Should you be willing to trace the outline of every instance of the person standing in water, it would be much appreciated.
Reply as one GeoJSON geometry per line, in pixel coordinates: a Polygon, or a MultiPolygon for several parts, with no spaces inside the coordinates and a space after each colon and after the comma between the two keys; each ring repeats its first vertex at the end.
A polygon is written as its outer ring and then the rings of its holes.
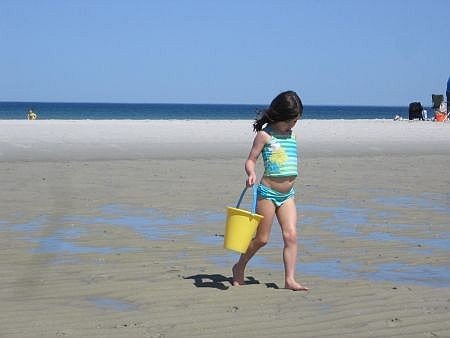
{"type": "Polygon", "coordinates": [[[27,119],[30,120],[36,120],[37,118],[37,114],[33,111],[34,110],[30,108],[27,113],[27,119]]]}

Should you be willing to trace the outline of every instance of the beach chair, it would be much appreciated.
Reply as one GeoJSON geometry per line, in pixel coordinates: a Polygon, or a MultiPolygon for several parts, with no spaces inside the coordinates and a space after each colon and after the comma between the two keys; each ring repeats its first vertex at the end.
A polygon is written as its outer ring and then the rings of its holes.
{"type": "Polygon", "coordinates": [[[444,100],[444,95],[438,94],[432,94],[432,99],[433,107],[434,111],[438,110],[440,106],[444,100]]]}
{"type": "Polygon", "coordinates": [[[448,119],[448,110],[446,102],[444,100],[444,95],[440,95],[432,94],[432,98],[434,113],[434,121],[441,122],[447,121],[448,119]]]}

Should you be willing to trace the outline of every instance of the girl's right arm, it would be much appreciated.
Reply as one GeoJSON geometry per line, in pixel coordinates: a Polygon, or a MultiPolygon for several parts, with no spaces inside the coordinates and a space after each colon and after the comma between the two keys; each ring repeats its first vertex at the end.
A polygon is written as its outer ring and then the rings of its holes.
{"type": "Polygon", "coordinates": [[[267,133],[263,131],[259,131],[256,135],[254,139],[253,144],[247,159],[245,163],[245,170],[247,174],[246,186],[249,187],[253,186],[256,182],[257,177],[255,167],[256,169],[256,163],[259,156],[264,146],[268,141],[270,137],[267,133]]]}

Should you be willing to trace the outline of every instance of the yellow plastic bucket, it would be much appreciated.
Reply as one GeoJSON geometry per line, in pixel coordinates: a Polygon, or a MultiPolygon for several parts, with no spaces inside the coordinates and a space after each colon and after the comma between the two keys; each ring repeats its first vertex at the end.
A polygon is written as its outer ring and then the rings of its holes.
{"type": "Polygon", "coordinates": [[[256,188],[253,186],[253,192],[252,211],[250,212],[245,210],[239,209],[240,204],[247,188],[244,189],[241,195],[236,207],[227,207],[227,215],[224,240],[224,248],[242,253],[246,252],[248,247],[256,232],[258,226],[263,217],[260,215],[255,213],[256,205],[256,188]]]}

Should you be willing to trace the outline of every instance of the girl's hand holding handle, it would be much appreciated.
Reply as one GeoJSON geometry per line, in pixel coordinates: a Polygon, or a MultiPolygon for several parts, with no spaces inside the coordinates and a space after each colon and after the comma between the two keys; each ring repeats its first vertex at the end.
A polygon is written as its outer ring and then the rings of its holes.
{"type": "Polygon", "coordinates": [[[246,181],[246,185],[247,187],[251,187],[255,184],[256,180],[256,174],[250,174],[247,179],[246,181]]]}

